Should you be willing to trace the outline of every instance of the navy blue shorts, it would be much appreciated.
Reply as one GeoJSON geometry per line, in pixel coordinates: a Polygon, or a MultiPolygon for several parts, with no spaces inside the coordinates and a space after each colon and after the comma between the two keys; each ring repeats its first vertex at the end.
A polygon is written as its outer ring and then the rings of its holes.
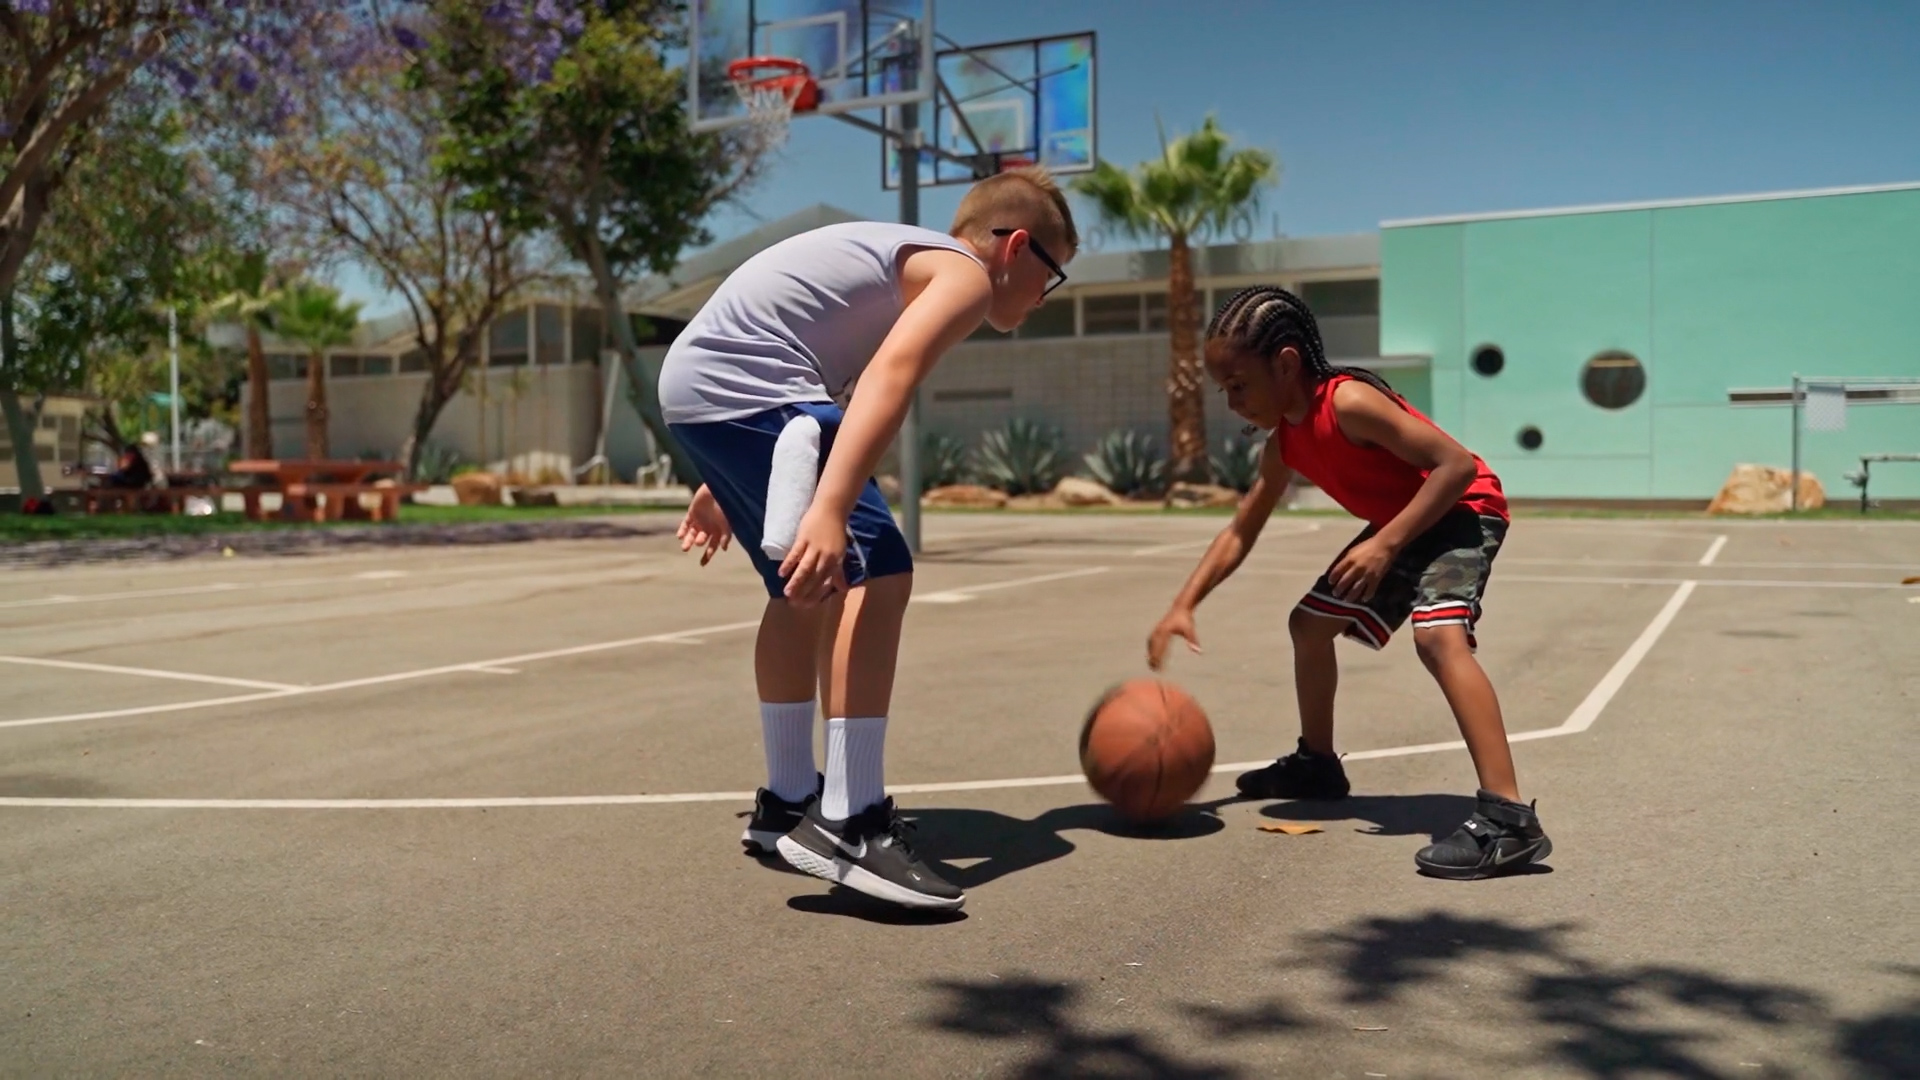
{"type": "MultiPolygon", "coordinates": [[[[791,418],[805,413],[820,421],[823,463],[845,414],[833,403],[808,403],[783,406],[741,419],[703,423],[669,425],[722,510],[734,534],[735,543],[746,552],[773,598],[784,598],[785,581],[779,576],[779,565],[761,550],[767,495],[775,446],[780,432],[791,418]]],[[[911,552],[876,482],[869,478],[849,516],[849,543],[843,569],[849,586],[857,586],[869,580],[913,571],[911,552]]]]}

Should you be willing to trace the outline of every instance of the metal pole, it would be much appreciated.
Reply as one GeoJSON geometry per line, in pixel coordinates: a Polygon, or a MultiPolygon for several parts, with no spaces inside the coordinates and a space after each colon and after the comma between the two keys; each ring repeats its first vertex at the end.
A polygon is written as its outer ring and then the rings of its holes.
{"type": "Polygon", "coordinates": [[[170,388],[171,444],[172,471],[179,472],[181,467],[179,358],[177,331],[177,309],[169,307],[170,388]]]}
{"type": "Polygon", "coordinates": [[[1796,373],[1792,378],[1791,401],[1791,415],[1792,429],[1790,511],[1796,513],[1799,509],[1798,483],[1801,469],[1801,424],[1800,420],[1802,395],[1802,381],[1796,373]]]}
{"type": "MultiPolygon", "coordinates": [[[[916,386],[898,436],[903,532],[911,552],[917,555],[922,552],[921,533],[920,393],[916,386]]],[[[901,158],[900,203],[900,220],[902,224],[919,225],[919,174],[921,133],[918,126],[918,104],[908,103],[899,107],[901,126],[899,138],[901,158]]]]}

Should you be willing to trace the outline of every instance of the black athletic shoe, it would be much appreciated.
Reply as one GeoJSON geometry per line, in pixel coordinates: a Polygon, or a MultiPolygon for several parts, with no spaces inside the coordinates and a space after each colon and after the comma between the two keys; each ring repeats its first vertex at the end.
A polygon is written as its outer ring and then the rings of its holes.
{"type": "Polygon", "coordinates": [[[964,892],[938,876],[915,856],[905,835],[912,825],[897,815],[893,800],[888,798],[842,821],[824,818],[818,801],[809,807],[800,825],[776,843],[781,856],[791,865],[814,876],[846,886],[873,897],[913,908],[956,910],[964,903],[964,892]]]}
{"type": "Polygon", "coordinates": [[[1517,803],[1484,790],[1478,790],[1476,811],[1450,836],[1419,851],[1415,857],[1419,869],[1428,875],[1455,880],[1477,880],[1513,871],[1548,857],[1553,847],[1542,829],[1533,805],[1517,803]]]}
{"type": "Polygon", "coordinates": [[[741,840],[747,854],[773,854],[777,841],[800,824],[808,808],[819,799],[823,786],[823,778],[817,774],[815,791],[799,801],[789,801],[781,798],[768,789],[762,788],[757,791],[753,811],[741,840]]]}
{"type": "Polygon", "coordinates": [[[1235,782],[1240,793],[1248,798],[1333,800],[1347,797],[1351,788],[1338,755],[1312,753],[1301,738],[1294,753],[1278,759],[1269,766],[1241,774],[1235,782]]]}

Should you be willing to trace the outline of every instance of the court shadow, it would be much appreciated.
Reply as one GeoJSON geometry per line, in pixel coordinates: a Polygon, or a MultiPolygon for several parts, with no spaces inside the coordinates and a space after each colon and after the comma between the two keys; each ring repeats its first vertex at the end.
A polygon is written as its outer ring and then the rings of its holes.
{"type": "Polygon", "coordinates": [[[1431,841],[1438,841],[1451,833],[1474,812],[1477,803],[1473,797],[1454,794],[1429,793],[1413,795],[1357,795],[1338,800],[1298,800],[1278,802],[1262,807],[1259,812],[1263,816],[1280,820],[1328,823],[1356,820],[1371,826],[1354,830],[1365,835],[1392,836],[1426,836],[1431,841]]]}
{"type": "Polygon", "coordinates": [[[1216,813],[1221,801],[1192,804],[1168,819],[1144,824],[1130,822],[1105,803],[1088,803],[1052,809],[1031,820],[987,810],[968,808],[919,809],[904,813],[917,825],[914,840],[917,852],[962,889],[970,889],[1072,853],[1076,846],[1063,834],[1076,830],[1095,831],[1126,839],[1157,841],[1194,839],[1222,831],[1224,824],[1216,813]]]}
{"type": "Polygon", "coordinates": [[[794,896],[786,904],[791,910],[809,914],[842,916],[876,924],[895,926],[939,926],[965,921],[969,916],[963,911],[913,909],[875,899],[843,886],[833,885],[825,894],[813,893],[794,896]]]}
{"type": "Polygon", "coordinates": [[[1092,996],[1083,985],[1020,974],[976,981],[936,980],[928,986],[939,998],[937,1008],[922,1022],[936,1030],[999,1046],[994,1056],[1012,1056],[1013,1064],[999,1075],[1027,1078],[1110,1077],[1163,1078],[1167,1080],[1227,1080],[1247,1074],[1232,1065],[1189,1057],[1147,1032],[1115,1029],[1110,1017],[1098,1016],[1096,1008],[1082,1008],[1084,999],[1092,996]]]}

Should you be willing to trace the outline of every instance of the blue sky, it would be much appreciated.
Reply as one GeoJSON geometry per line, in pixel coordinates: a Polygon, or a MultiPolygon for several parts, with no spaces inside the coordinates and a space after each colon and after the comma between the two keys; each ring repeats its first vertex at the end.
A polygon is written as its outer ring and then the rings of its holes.
{"type": "MultiPolygon", "coordinates": [[[[1239,142],[1276,153],[1284,173],[1265,203],[1258,236],[1355,233],[1401,217],[1920,180],[1920,4],[1907,0],[1610,0],[1591,4],[1452,0],[942,0],[938,21],[943,33],[968,44],[1092,29],[1098,33],[1100,155],[1127,166],[1157,152],[1155,116],[1171,131],[1192,127],[1211,111],[1239,142]]],[[[740,207],[719,211],[710,226],[721,240],[820,201],[875,219],[895,220],[898,196],[879,187],[878,138],[824,117],[798,121],[785,153],[740,207]]],[[[962,188],[923,191],[922,223],[944,228],[962,188]]],[[[341,282],[375,311],[389,308],[354,274],[341,282]]]]}

